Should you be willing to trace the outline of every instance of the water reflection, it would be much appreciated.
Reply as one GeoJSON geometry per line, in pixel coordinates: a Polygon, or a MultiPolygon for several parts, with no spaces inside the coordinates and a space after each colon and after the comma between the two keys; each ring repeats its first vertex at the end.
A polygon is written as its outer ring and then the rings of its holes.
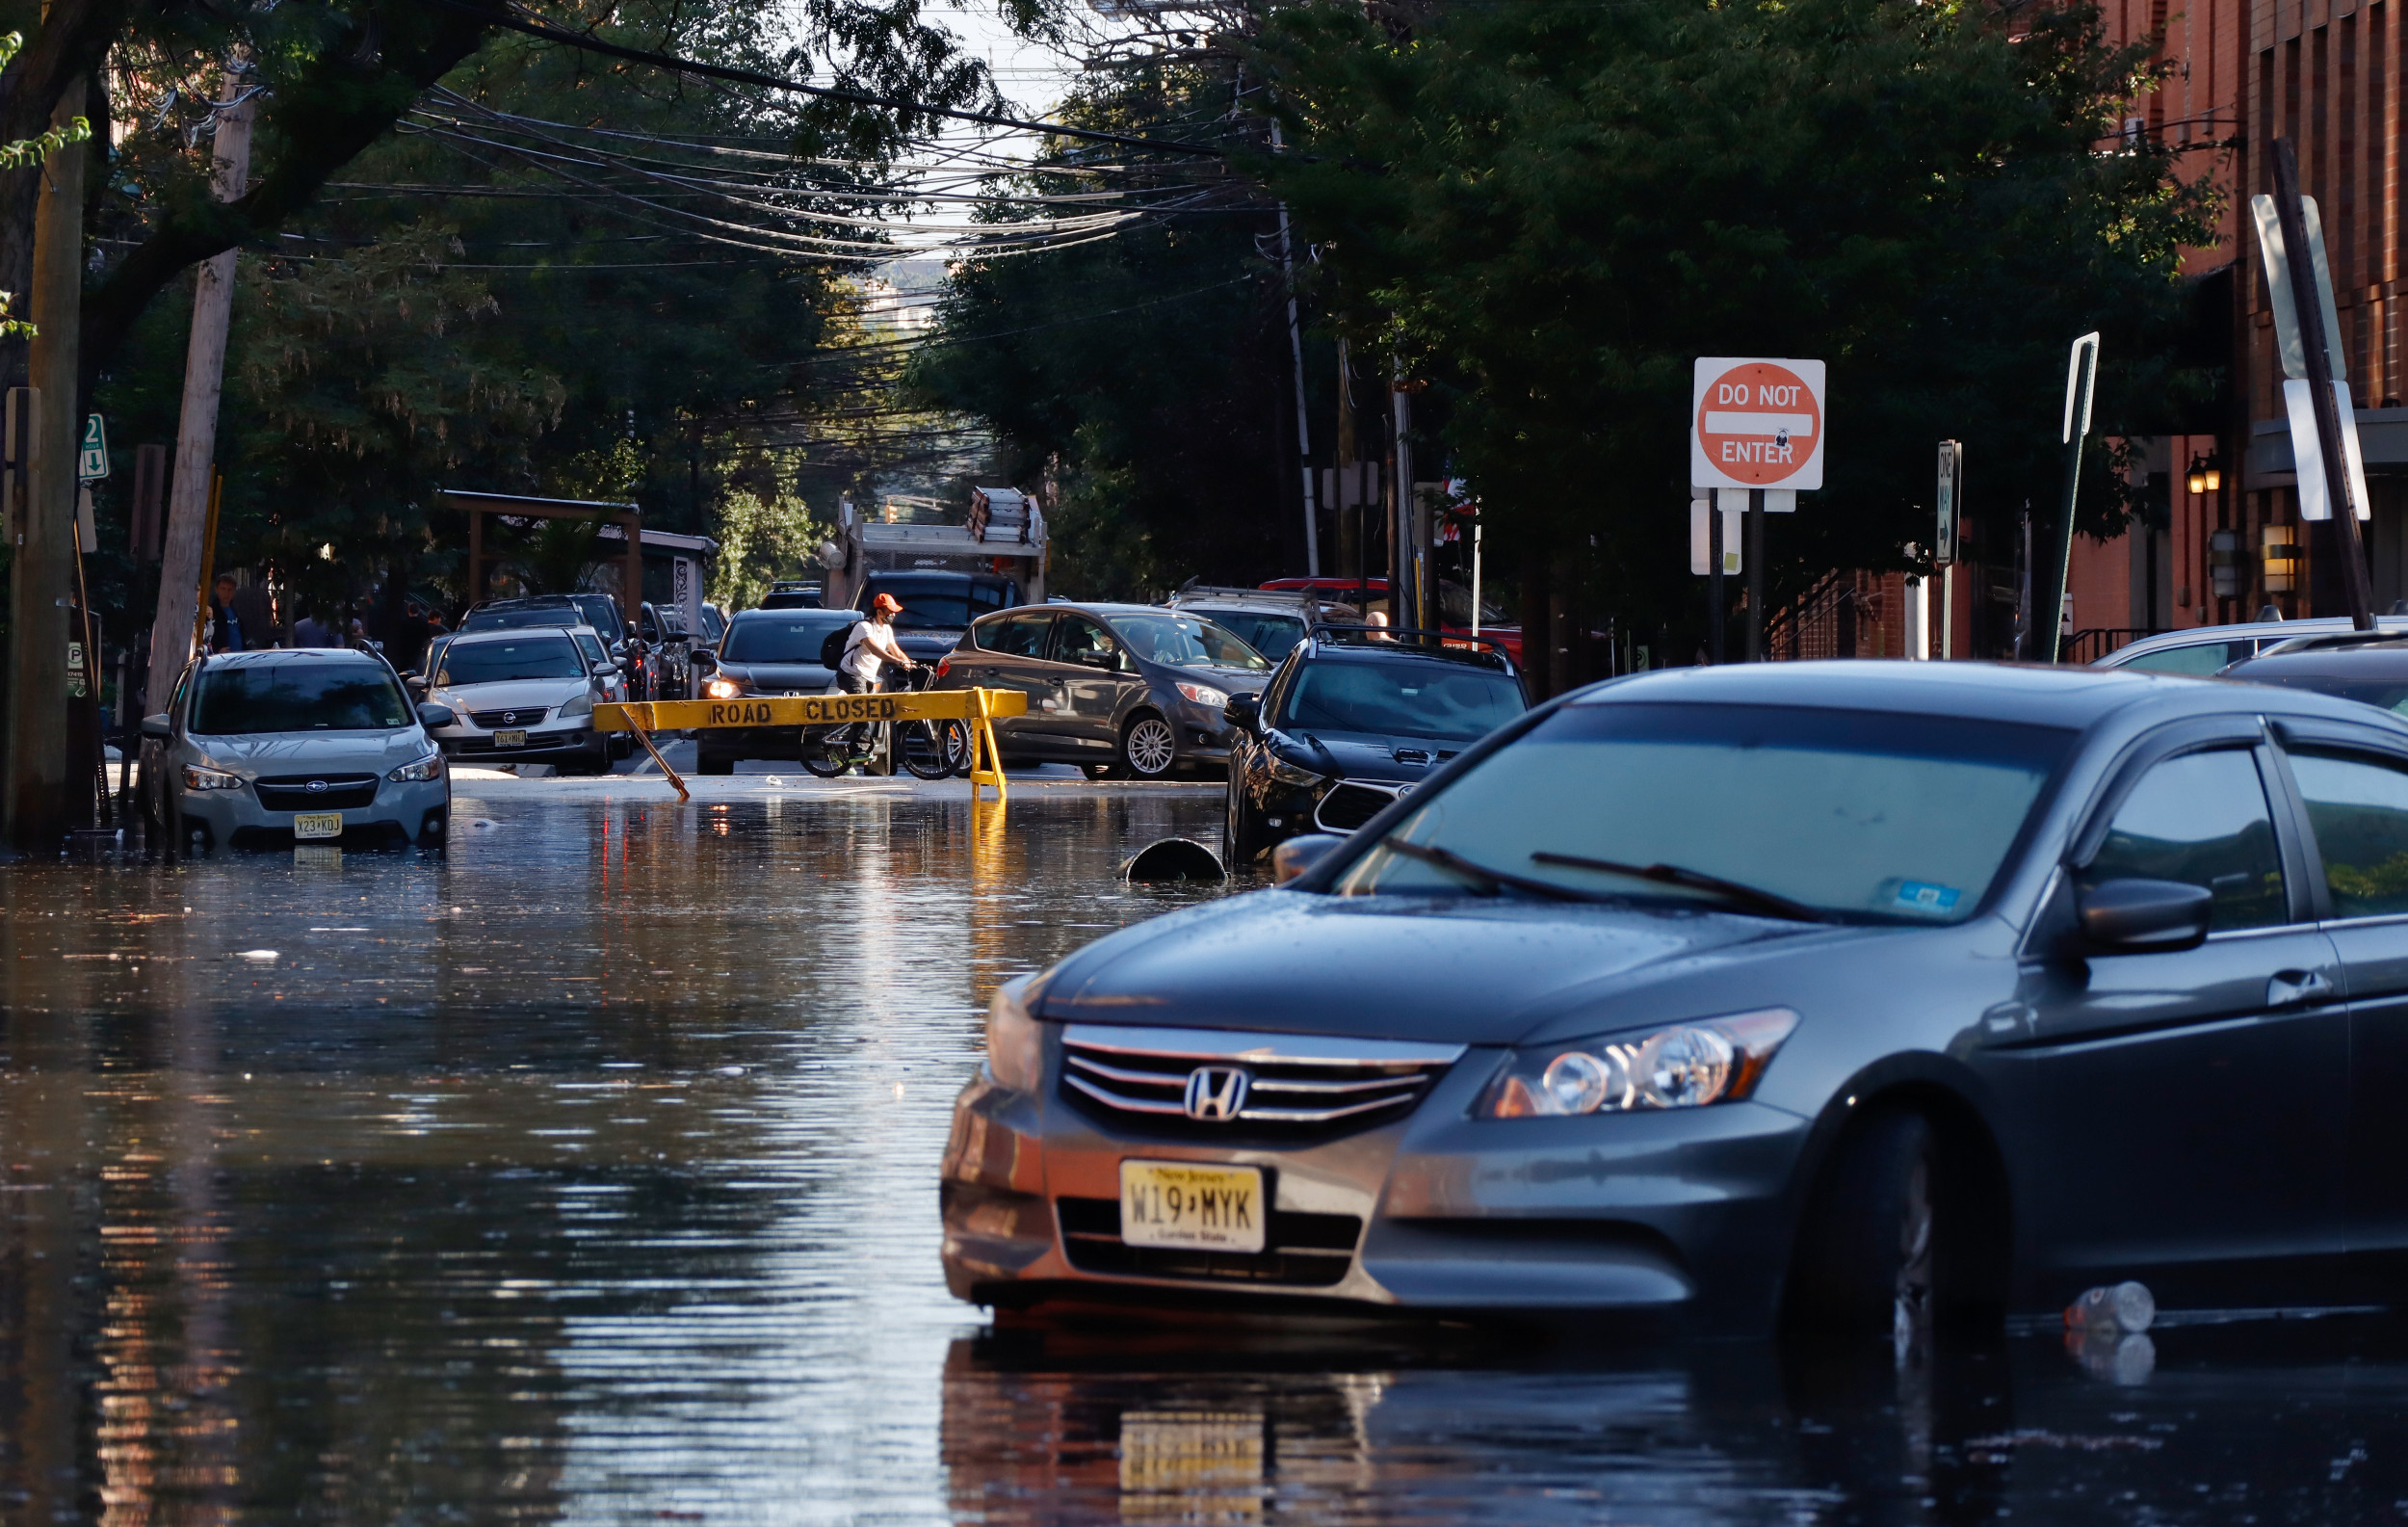
{"type": "Polygon", "coordinates": [[[1214,832],[1219,801],[1208,792],[1022,792],[1005,819],[943,793],[883,786],[670,807],[643,799],[462,802],[472,828],[450,856],[348,855],[339,864],[232,857],[0,869],[0,1521],[735,1520],[965,1522],[2072,1523],[2397,1520],[2408,1492],[2408,1327],[2370,1318],[2159,1326],[2147,1353],[2069,1348],[2055,1331],[1894,1363],[1887,1348],[1826,1352],[1385,1324],[996,1329],[942,1290],[933,1183],[953,1093],[975,1060],[981,1005],[995,981],[1218,887],[1123,885],[1113,870],[1151,837],[1214,832]]]}

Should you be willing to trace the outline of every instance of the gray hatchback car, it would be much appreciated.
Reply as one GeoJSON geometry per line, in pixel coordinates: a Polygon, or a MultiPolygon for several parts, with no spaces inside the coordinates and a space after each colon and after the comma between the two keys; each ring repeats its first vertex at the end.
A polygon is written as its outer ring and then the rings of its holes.
{"type": "Polygon", "coordinates": [[[1174,912],[1106,936],[994,996],[984,1066],[960,1095],[942,1172],[943,1261],[954,1291],[982,1303],[1310,1300],[1366,1309],[1691,1312],[1716,1330],[1899,1329],[2063,1305],[2083,1287],[2136,1277],[2170,1303],[2264,1305],[2395,1296],[2408,1247],[2408,724],[2371,708],[2304,692],[2144,673],[1948,664],[1828,663],[1663,671],[1576,692],[1495,731],[1349,836],[1291,841],[1322,856],[1287,884],[1174,912]]]}
{"type": "Polygon", "coordinates": [[[187,668],[168,710],[142,723],[152,790],[144,809],[178,844],[271,849],[317,839],[360,847],[411,839],[433,845],[446,837],[451,805],[449,773],[427,725],[451,720],[441,706],[412,707],[396,674],[380,656],[353,650],[301,648],[210,655],[187,668]]]}

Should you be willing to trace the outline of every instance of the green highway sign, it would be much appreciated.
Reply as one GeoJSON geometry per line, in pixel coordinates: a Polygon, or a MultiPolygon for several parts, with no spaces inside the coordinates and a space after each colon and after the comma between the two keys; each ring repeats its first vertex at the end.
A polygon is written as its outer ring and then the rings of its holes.
{"type": "Polygon", "coordinates": [[[79,481],[91,481],[105,478],[111,472],[102,415],[94,413],[89,415],[82,434],[77,474],[79,481]]]}

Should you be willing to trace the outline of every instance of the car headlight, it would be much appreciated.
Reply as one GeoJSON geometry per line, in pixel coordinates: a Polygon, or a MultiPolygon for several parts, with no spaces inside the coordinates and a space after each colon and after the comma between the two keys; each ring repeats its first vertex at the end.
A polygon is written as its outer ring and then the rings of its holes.
{"type": "Polygon", "coordinates": [[[1182,681],[1175,684],[1177,691],[1190,701],[1217,712],[1220,711],[1227,704],[1228,697],[1224,692],[1211,686],[1182,681]]]}
{"type": "Polygon", "coordinates": [[[1023,998],[1024,981],[1012,981],[998,988],[990,1002],[986,1030],[987,1069],[999,1085],[1026,1092],[1038,1090],[1042,1073],[1042,1026],[1030,1014],[1023,998]]]}
{"type": "Polygon", "coordinates": [[[1742,1098],[1751,1093],[1776,1050],[1797,1023],[1797,1014],[1788,1009],[1772,1009],[1517,1051],[1476,1106],[1475,1117],[1492,1119],[1559,1117],[1699,1106],[1742,1098]]]}
{"type": "Polygon", "coordinates": [[[594,702],[590,692],[577,694],[559,708],[556,718],[563,720],[576,717],[589,716],[592,714],[594,702]]]}
{"type": "Polygon", "coordinates": [[[195,766],[186,766],[182,772],[186,789],[196,791],[212,791],[234,790],[242,788],[245,781],[238,776],[216,770],[195,766]]]}
{"type": "Polygon", "coordinates": [[[1267,751],[1267,771],[1273,780],[1286,785],[1301,787],[1322,784],[1326,777],[1319,773],[1296,766],[1280,757],[1275,751],[1267,751]]]}
{"type": "Polygon", "coordinates": [[[386,777],[396,782],[422,782],[441,777],[444,771],[443,754],[438,750],[413,762],[393,769],[386,777]]]}
{"type": "Polygon", "coordinates": [[[714,677],[706,682],[703,687],[705,697],[714,699],[726,699],[740,697],[744,692],[744,686],[741,682],[723,677],[714,677]]]}

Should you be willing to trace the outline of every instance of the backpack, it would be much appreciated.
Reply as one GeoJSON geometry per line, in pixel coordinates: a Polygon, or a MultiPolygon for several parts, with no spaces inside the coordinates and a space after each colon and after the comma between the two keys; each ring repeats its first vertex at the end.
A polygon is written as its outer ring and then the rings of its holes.
{"type": "Polygon", "coordinates": [[[833,672],[840,671],[845,658],[852,646],[851,635],[861,622],[857,621],[835,629],[824,641],[820,655],[820,665],[833,672]]]}

